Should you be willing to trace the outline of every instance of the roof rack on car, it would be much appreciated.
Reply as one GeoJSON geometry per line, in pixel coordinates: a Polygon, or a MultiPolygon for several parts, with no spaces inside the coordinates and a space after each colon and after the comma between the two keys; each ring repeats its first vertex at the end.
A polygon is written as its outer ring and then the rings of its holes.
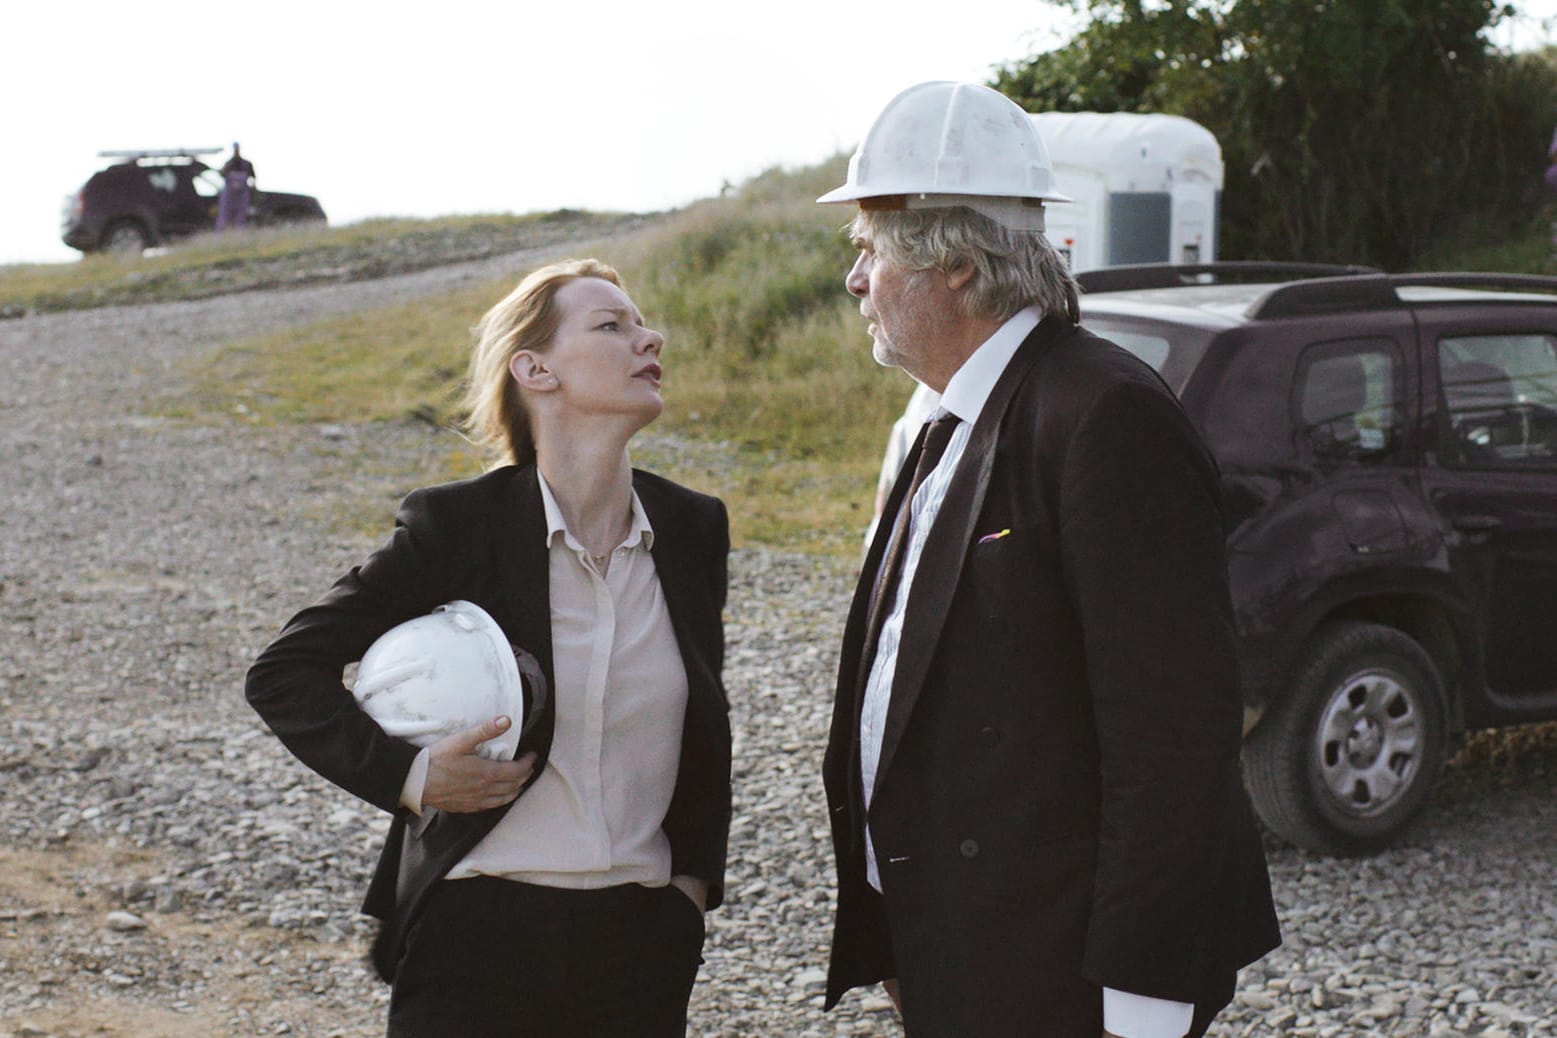
{"type": "Polygon", "coordinates": [[[1557,277],[1524,274],[1479,272],[1429,272],[1393,275],[1389,278],[1396,286],[1451,287],[1481,289],[1498,289],[1518,291],[1557,292],[1557,277]]]}
{"type": "Polygon", "coordinates": [[[1456,272],[1428,272],[1404,274],[1365,274],[1300,281],[1276,287],[1251,304],[1245,315],[1251,319],[1270,319],[1308,315],[1313,313],[1395,308],[1404,304],[1396,288],[1412,286],[1557,293],[1557,277],[1508,273],[1456,272]]]}
{"type": "Polygon", "coordinates": [[[1261,261],[1227,261],[1203,264],[1172,264],[1164,263],[1128,265],[1090,270],[1077,274],[1076,279],[1081,288],[1088,294],[1156,288],[1166,288],[1200,284],[1241,283],[1306,278],[1328,278],[1346,275],[1378,274],[1377,268],[1354,265],[1261,261]]]}
{"type": "Polygon", "coordinates": [[[98,157],[132,159],[151,158],[195,157],[222,153],[224,149],[220,147],[208,148],[135,149],[117,150],[105,150],[98,152],[98,157]]]}
{"type": "Polygon", "coordinates": [[[1274,288],[1253,302],[1245,313],[1249,319],[1269,319],[1348,311],[1393,308],[1401,305],[1401,300],[1395,290],[1395,280],[1388,275],[1374,272],[1294,282],[1274,288]]]}

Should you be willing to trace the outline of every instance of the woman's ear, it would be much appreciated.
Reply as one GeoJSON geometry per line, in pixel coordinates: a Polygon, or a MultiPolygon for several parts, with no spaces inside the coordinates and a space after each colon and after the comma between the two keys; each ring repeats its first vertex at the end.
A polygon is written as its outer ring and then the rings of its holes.
{"type": "Polygon", "coordinates": [[[509,361],[509,370],[516,383],[522,388],[537,392],[550,392],[558,387],[556,376],[550,372],[539,356],[528,350],[521,350],[509,361]]]}

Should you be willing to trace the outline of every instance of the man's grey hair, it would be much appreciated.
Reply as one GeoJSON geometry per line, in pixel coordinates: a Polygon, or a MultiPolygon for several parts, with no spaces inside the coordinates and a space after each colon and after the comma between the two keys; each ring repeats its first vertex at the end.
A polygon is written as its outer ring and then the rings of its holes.
{"type": "Polygon", "coordinates": [[[969,316],[1004,321],[1027,306],[1036,305],[1047,315],[1063,315],[1073,324],[1080,323],[1079,291],[1066,261],[1041,232],[1014,231],[965,206],[942,209],[893,210],[861,209],[850,227],[854,241],[868,243],[874,252],[893,263],[911,270],[936,270],[948,273],[971,266],[974,272],[964,297],[969,316]]]}

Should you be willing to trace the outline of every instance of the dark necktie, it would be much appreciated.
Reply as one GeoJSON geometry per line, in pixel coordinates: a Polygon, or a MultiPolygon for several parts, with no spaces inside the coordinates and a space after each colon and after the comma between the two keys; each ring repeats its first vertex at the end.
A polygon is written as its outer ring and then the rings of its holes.
{"type": "Polygon", "coordinates": [[[949,413],[929,423],[907,492],[901,500],[889,541],[882,560],[867,617],[867,636],[861,663],[860,686],[862,693],[874,662],[882,624],[894,601],[905,551],[913,499],[917,491],[942,458],[959,420],[958,416],[949,413]]]}

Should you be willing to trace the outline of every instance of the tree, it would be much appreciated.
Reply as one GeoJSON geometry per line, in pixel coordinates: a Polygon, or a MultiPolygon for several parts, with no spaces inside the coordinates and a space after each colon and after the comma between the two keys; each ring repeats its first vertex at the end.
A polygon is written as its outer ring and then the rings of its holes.
{"type": "Polygon", "coordinates": [[[1403,269],[1430,243],[1477,220],[1503,226],[1531,217],[1540,200],[1540,175],[1557,105],[1557,79],[1550,62],[1500,54],[1487,40],[1486,31],[1508,12],[1494,0],[1160,0],[1069,0],[1092,16],[1089,25],[1066,46],[999,70],[993,84],[1031,110],[1159,111],[1185,115],[1207,126],[1220,140],[1227,172],[1224,193],[1222,254],[1226,257],[1364,262],[1403,269]]]}

